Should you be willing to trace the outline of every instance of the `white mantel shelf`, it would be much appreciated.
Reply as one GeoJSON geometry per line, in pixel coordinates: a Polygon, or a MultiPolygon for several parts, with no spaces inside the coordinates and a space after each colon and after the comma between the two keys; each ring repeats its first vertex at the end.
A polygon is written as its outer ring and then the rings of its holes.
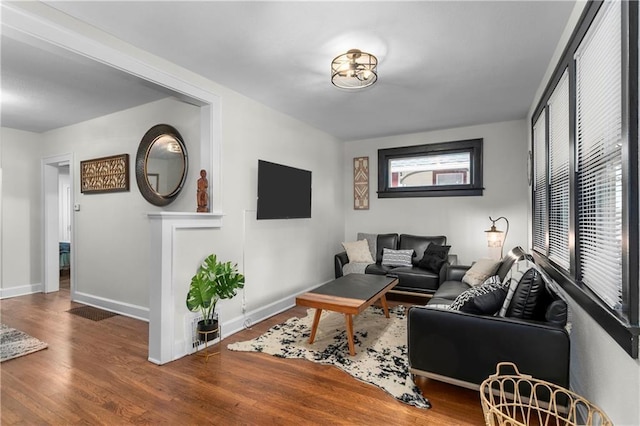
{"type": "Polygon", "coordinates": [[[189,220],[196,221],[200,223],[204,221],[220,221],[224,215],[222,212],[203,213],[189,212],[155,211],[157,212],[148,212],[147,215],[150,219],[171,220],[189,220]]]}
{"type": "Polygon", "coordinates": [[[204,229],[221,228],[223,215],[221,212],[206,213],[157,211],[147,213],[151,225],[150,246],[150,291],[149,334],[149,361],[158,364],[164,364],[180,357],[182,354],[175,353],[174,342],[174,296],[173,292],[175,248],[175,239],[176,231],[180,229],[204,229]]]}

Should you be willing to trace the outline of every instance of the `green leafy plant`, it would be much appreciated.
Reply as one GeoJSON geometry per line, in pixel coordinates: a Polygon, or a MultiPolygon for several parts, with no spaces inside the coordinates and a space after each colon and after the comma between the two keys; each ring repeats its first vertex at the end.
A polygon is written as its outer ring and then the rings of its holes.
{"type": "Polygon", "coordinates": [[[202,263],[195,274],[192,278],[186,301],[187,308],[191,311],[195,311],[200,310],[204,320],[210,320],[214,318],[216,305],[219,300],[224,299],[229,299],[237,295],[237,290],[244,287],[245,277],[238,272],[237,265],[230,262],[219,262],[215,254],[210,254],[202,263]]]}

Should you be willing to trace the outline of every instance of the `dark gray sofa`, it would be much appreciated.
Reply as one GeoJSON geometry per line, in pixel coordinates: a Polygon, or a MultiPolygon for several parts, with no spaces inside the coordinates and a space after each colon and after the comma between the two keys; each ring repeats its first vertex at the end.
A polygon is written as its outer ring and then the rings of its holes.
{"type": "MultiPolygon", "coordinates": [[[[446,266],[457,263],[457,256],[453,254],[448,255],[448,260],[438,274],[419,267],[418,264],[430,243],[441,245],[446,245],[446,236],[420,236],[405,234],[377,234],[376,239],[376,250],[375,263],[367,266],[365,272],[367,274],[398,276],[399,282],[392,290],[405,292],[425,294],[433,294],[444,280],[446,272],[446,266]],[[391,267],[382,265],[383,248],[398,250],[413,249],[412,267],[391,267]]],[[[346,251],[334,255],[335,277],[338,278],[344,275],[343,268],[349,261],[346,251]]]]}
{"type": "MultiPolygon", "coordinates": [[[[540,276],[538,296],[529,308],[530,319],[513,318],[507,313],[506,317],[468,313],[453,310],[431,309],[429,305],[451,304],[457,296],[471,286],[461,281],[469,266],[452,265],[447,268],[446,278],[426,306],[413,306],[408,311],[408,354],[411,373],[477,390],[479,386],[489,375],[494,374],[498,362],[509,361],[518,365],[519,372],[569,388],[570,338],[565,326],[567,319],[567,305],[540,276]]],[[[529,257],[519,246],[507,253],[497,273],[503,280],[516,261],[529,257]]],[[[519,293],[517,289],[510,306],[520,303],[517,299],[519,293]]]]}

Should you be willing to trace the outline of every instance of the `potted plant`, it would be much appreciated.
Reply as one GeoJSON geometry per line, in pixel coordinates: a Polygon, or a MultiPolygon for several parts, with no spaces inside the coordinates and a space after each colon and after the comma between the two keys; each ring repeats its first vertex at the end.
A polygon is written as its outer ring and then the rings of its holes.
{"type": "Polygon", "coordinates": [[[198,324],[199,340],[204,341],[213,340],[218,337],[219,332],[204,334],[218,329],[218,319],[215,312],[216,303],[221,299],[229,299],[237,295],[237,290],[244,287],[245,277],[237,271],[237,264],[232,265],[231,262],[220,262],[215,254],[210,254],[202,263],[192,278],[186,301],[187,308],[191,311],[201,310],[203,318],[198,324]]]}

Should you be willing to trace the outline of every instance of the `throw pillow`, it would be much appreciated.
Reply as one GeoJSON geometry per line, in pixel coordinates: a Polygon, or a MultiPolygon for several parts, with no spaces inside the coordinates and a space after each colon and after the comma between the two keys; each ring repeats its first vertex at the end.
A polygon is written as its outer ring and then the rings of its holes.
{"type": "Polygon", "coordinates": [[[478,259],[465,274],[462,279],[462,282],[466,283],[472,286],[481,285],[486,279],[495,274],[500,265],[501,261],[497,260],[489,259],[478,259]]]}
{"type": "Polygon", "coordinates": [[[531,319],[533,315],[540,292],[541,293],[544,284],[541,275],[536,268],[529,268],[520,279],[507,309],[506,317],[525,319],[531,319]]]}
{"type": "Polygon", "coordinates": [[[368,242],[364,240],[353,242],[343,242],[342,244],[346,252],[350,262],[357,263],[366,263],[370,264],[375,263],[373,259],[369,250],[368,242]]]}
{"type": "Polygon", "coordinates": [[[382,266],[408,267],[412,266],[411,260],[414,254],[414,250],[395,250],[384,248],[383,251],[382,266]]]}
{"type": "Polygon", "coordinates": [[[357,240],[367,240],[372,259],[374,259],[374,263],[376,258],[377,242],[377,234],[365,233],[358,233],[357,236],[357,240]]]}
{"type": "Polygon", "coordinates": [[[554,300],[549,306],[546,311],[545,316],[546,321],[550,323],[558,326],[563,327],[567,325],[568,311],[567,303],[563,300],[554,300]]]}
{"type": "Polygon", "coordinates": [[[503,281],[504,287],[508,289],[507,295],[499,314],[499,316],[504,317],[506,316],[507,310],[522,276],[530,269],[535,267],[534,263],[526,259],[512,263],[513,264],[503,281]]]}
{"type": "Polygon", "coordinates": [[[492,277],[481,285],[470,288],[459,295],[450,306],[450,309],[480,315],[493,315],[497,313],[506,297],[507,292],[500,280],[492,277]]]}
{"type": "Polygon", "coordinates": [[[423,257],[418,263],[418,267],[422,268],[435,273],[439,273],[441,268],[447,261],[447,257],[451,246],[434,244],[435,243],[430,243],[425,250],[423,257]]]}

